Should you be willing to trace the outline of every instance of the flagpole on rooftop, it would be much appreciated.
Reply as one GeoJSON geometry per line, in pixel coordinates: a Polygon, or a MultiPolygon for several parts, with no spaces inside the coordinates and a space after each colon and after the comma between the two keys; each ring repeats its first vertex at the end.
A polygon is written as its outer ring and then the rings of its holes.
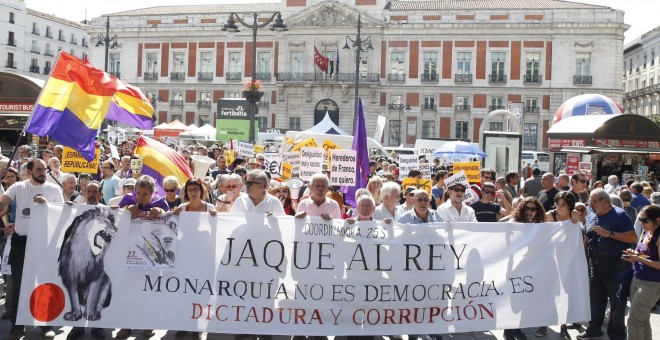
{"type": "MultiPolygon", "coordinates": [[[[357,28],[357,34],[355,39],[346,36],[346,41],[343,49],[350,49],[348,42],[351,41],[352,45],[355,49],[355,78],[354,101],[354,113],[353,122],[354,130],[358,114],[359,81],[360,76],[359,72],[360,60],[360,53],[363,51],[362,46],[363,44],[367,44],[367,50],[372,50],[374,49],[371,42],[372,40],[370,35],[366,39],[362,39],[360,34],[361,32],[361,13],[358,17],[357,28]]],[[[356,131],[353,131],[353,135],[355,135],[356,131]]]]}

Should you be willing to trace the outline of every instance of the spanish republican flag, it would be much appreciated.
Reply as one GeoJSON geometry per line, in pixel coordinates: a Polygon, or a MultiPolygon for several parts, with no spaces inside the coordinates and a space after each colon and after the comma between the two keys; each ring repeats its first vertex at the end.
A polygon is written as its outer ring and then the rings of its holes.
{"type": "Polygon", "coordinates": [[[163,196],[166,194],[162,185],[164,178],[171,175],[176,177],[181,185],[185,184],[193,175],[190,167],[186,159],[174,150],[163,144],[151,138],[140,136],[137,141],[134,153],[141,156],[143,160],[142,174],[151,176],[156,181],[158,193],[163,196]]]}
{"type": "Polygon", "coordinates": [[[153,122],[154,110],[148,98],[144,95],[140,89],[122,81],[119,81],[119,86],[118,90],[114,95],[110,104],[106,119],[137,127],[144,130],[149,130],[153,129],[153,122]]]}

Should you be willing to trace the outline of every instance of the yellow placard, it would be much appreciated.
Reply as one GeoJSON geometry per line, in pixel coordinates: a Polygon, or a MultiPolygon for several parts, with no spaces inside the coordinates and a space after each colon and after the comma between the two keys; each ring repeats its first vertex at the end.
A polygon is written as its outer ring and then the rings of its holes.
{"type": "Polygon", "coordinates": [[[234,150],[224,150],[224,153],[227,166],[231,165],[233,162],[235,157],[234,150]]]}
{"type": "Polygon", "coordinates": [[[92,162],[88,162],[82,155],[75,150],[68,147],[64,147],[62,156],[61,169],[64,172],[72,173],[76,172],[81,173],[89,173],[96,174],[99,170],[99,166],[100,150],[98,147],[95,151],[95,158],[92,162]]]}
{"type": "Polygon", "coordinates": [[[281,164],[281,178],[285,180],[291,179],[293,171],[293,166],[291,163],[283,162],[281,164]]]}
{"type": "Polygon", "coordinates": [[[304,141],[297,144],[291,149],[288,151],[297,151],[304,147],[318,147],[318,146],[314,138],[308,138],[308,139],[304,141]]]}
{"type": "Polygon", "coordinates": [[[325,151],[337,149],[341,149],[342,148],[330,140],[325,140],[322,146],[325,151]]]}
{"type": "Polygon", "coordinates": [[[481,180],[480,176],[481,166],[480,162],[458,162],[453,164],[453,173],[457,173],[463,170],[467,178],[470,183],[477,183],[481,180]]]}
{"type": "Polygon", "coordinates": [[[264,151],[264,146],[262,145],[254,145],[254,146],[253,150],[255,154],[259,153],[263,153],[264,151]]]}
{"type": "Polygon", "coordinates": [[[406,188],[410,186],[413,186],[426,191],[430,194],[431,194],[432,186],[432,181],[430,180],[425,179],[409,178],[404,178],[401,185],[403,193],[404,191],[405,193],[406,188]]]}

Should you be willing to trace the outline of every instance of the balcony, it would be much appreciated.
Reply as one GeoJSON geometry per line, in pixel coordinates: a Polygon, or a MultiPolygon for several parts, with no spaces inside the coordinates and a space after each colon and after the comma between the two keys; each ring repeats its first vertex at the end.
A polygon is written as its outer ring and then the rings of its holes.
{"type": "Polygon", "coordinates": [[[37,46],[32,46],[30,50],[31,53],[40,54],[41,54],[41,49],[37,46]]]}
{"type": "Polygon", "coordinates": [[[159,77],[157,72],[147,72],[143,73],[143,79],[146,80],[158,80],[158,76],[159,77]]]}
{"type": "Polygon", "coordinates": [[[16,47],[17,42],[16,39],[14,39],[8,38],[7,45],[10,46],[16,47]]]}
{"type": "Polygon", "coordinates": [[[497,110],[504,110],[505,108],[505,106],[499,105],[492,105],[490,106],[489,107],[489,112],[491,112],[497,110]]]}
{"type": "Polygon", "coordinates": [[[170,106],[181,107],[183,107],[183,100],[170,100],[170,106]]]}
{"type": "Polygon", "coordinates": [[[17,63],[15,61],[11,60],[7,60],[5,66],[6,68],[10,68],[15,69],[17,68],[17,63]]]}
{"type": "Polygon", "coordinates": [[[49,74],[51,69],[49,68],[44,68],[43,73],[44,75],[48,75],[49,74]]]}
{"type": "Polygon", "coordinates": [[[574,85],[591,85],[592,83],[592,76],[590,75],[574,75],[574,79],[573,81],[574,85]]]}
{"type": "Polygon", "coordinates": [[[525,113],[540,113],[540,107],[536,106],[528,107],[529,106],[524,106],[523,111],[525,113]]]}
{"type": "Polygon", "coordinates": [[[266,81],[270,81],[271,79],[271,73],[256,73],[255,75],[255,79],[257,80],[266,81]]]}
{"type": "Polygon", "coordinates": [[[389,74],[388,75],[388,81],[405,82],[406,78],[406,74],[395,73],[391,73],[389,74]]]}
{"type": "Polygon", "coordinates": [[[39,36],[40,34],[40,33],[39,29],[33,28],[31,33],[34,35],[35,35],[39,36]]]}
{"type": "Polygon", "coordinates": [[[225,76],[225,79],[229,81],[229,80],[236,81],[241,81],[242,79],[242,73],[240,72],[227,72],[225,76]]]}
{"type": "Polygon", "coordinates": [[[54,56],[54,54],[53,50],[49,49],[48,49],[44,51],[44,55],[47,56],[52,56],[50,57],[54,56]]]}
{"type": "Polygon", "coordinates": [[[455,105],[455,111],[460,112],[469,112],[470,110],[470,105],[455,105]]]}
{"type": "Polygon", "coordinates": [[[212,101],[208,100],[199,100],[197,103],[197,107],[200,108],[211,108],[212,104],[212,101]]]}
{"type": "MultiPolygon", "coordinates": [[[[329,74],[318,72],[320,73],[277,73],[276,81],[285,82],[347,82],[354,83],[355,81],[355,73],[347,73],[329,74]]],[[[378,73],[361,73],[359,79],[360,83],[378,83],[380,76],[378,73]]]]}
{"type": "Polygon", "coordinates": [[[198,80],[213,80],[214,75],[213,72],[198,72],[198,80]]]}
{"type": "Polygon", "coordinates": [[[185,72],[171,72],[170,77],[171,80],[185,80],[186,76],[185,72]]]}
{"type": "Polygon", "coordinates": [[[472,74],[455,74],[455,83],[472,83],[472,74]]]}
{"type": "Polygon", "coordinates": [[[431,103],[426,103],[421,106],[421,110],[430,111],[435,111],[437,107],[436,106],[435,104],[431,103]]]}
{"type": "Polygon", "coordinates": [[[37,65],[30,65],[29,70],[29,72],[34,73],[39,73],[40,71],[40,67],[37,65]]]}
{"type": "Polygon", "coordinates": [[[258,103],[257,101],[257,106],[260,107],[269,107],[270,103],[269,101],[259,101],[258,103]]]}
{"type": "Polygon", "coordinates": [[[537,75],[528,74],[524,75],[524,83],[527,84],[541,84],[542,82],[542,75],[537,75]]]}
{"type": "Polygon", "coordinates": [[[420,77],[422,82],[436,82],[438,81],[438,77],[437,73],[424,73],[420,75],[420,77]]]}
{"type": "Polygon", "coordinates": [[[492,84],[503,84],[507,83],[507,75],[503,74],[490,74],[489,77],[489,83],[492,84]]]}
{"type": "Polygon", "coordinates": [[[109,72],[110,74],[118,78],[122,78],[120,76],[120,72],[109,72]]]}

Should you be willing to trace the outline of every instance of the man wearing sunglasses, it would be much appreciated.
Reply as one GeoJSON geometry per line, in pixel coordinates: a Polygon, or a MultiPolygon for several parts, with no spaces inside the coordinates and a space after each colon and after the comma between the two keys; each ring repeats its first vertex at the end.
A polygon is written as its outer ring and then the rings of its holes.
{"type": "Polygon", "coordinates": [[[232,213],[240,212],[247,213],[245,212],[272,214],[279,216],[284,216],[285,214],[282,204],[279,199],[267,193],[266,191],[269,181],[265,171],[255,169],[248,172],[246,182],[245,180],[246,194],[241,194],[234,202],[231,209],[232,213]]]}
{"type": "Polygon", "coordinates": [[[448,189],[450,193],[449,200],[438,207],[438,212],[444,222],[478,222],[476,218],[475,211],[470,207],[464,203],[465,193],[468,187],[460,183],[454,183],[448,189]]]}
{"type": "Polygon", "coordinates": [[[580,195],[583,192],[587,189],[588,185],[588,181],[584,172],[579,170],[574,172],[571,178],[571,187],[570,192],[573,193],[576,198],[576,201],[580,201],[589,206],[589,200],[580,195]]]}
{"type": "Polygon", "coordinates": [[[480,222],[496,222],[501,218],[509,214],[511,210],[511,206],[504,197],[503,193],[496,191],[495,185],[489,182],[483,184],[481,199],[470,206],[474,211],[477,219],[480,222]],[[495,203],[495,198],[499,198],[502,205],[495,203]]]}

